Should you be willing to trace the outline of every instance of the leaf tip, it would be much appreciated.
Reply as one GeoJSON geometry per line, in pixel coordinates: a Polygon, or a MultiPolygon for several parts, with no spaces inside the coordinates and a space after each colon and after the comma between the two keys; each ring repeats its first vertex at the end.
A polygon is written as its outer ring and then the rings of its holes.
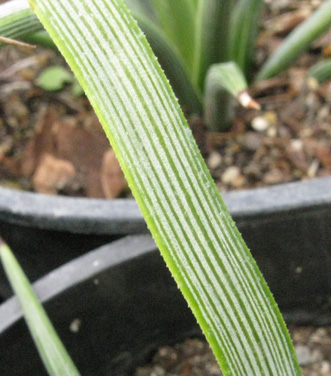
{"type": "Polygon", "coordinates": [[[251,97],[247,91],[248,90],[243,90],[245,91],[241,91],[237,96],[237,98],[239,102],[243,107],[253,109],[258,110],[261,108],[259,104],[251,97]]]}

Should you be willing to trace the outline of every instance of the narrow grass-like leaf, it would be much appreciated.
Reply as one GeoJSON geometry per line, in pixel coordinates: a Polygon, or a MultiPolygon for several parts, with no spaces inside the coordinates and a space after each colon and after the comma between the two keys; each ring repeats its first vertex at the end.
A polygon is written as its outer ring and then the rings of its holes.
{"type": "Polygon", "coordinates": [[[258,80],[261,80],[271,78],[275,76],[288,67],[297,57],[311,46],[312,42],[328,30],[331,25],[331,0],[326,0],[309,18],[291,32],[287,38],[283,42],[279,48],[266,62],[262,67],[257,77],[258,80]]]}
{"type": "Polygon", "coordinates": [[[201,113],[202,109],[202,102],[201,98],[202,94],[198,87],[192,82],[191,76],[188,71],[186,66],[176,48],[159,27],[153,23],[142,14],[138,12],[133,14],[134,18],[137,20],[140,27],[146,36],[152,48],[167,76],[179,100],[180,104],[184,107],[191,113],[201,113]]]}
{"type": "Polygon", "coordinates": [[[331,79],[331,59],[326,59],[326,60],[319,62],[312,67],[308,72],[308,77],[311,78],[315,78],[318,83],[322,83],[326,81],[331,79]]]}
{"type": "Polygon", "coordinates": [[[226,97],[229,93],[240,102],[244,107],[259,108],[258,104],[250,97],[247,91],[247,82],[242,72],[235,62],[231,62],[225,63],[215,64],[211,66],[208,72],[205,85],[204,101],[205,119],[207,127],[210,131],[217,132],[227,130],[231,124],[232,114],[226,111],[231,111],[231,107],[226,101],[226,97]]]}
{"type": "MultiPolygon", "coordinates": [[[[33,33],[42,29],[43,28],[36,16],[33,13],[29,5],[28,1],[16,0],[12,0],[0,5],[0,36],[9,38],[16,39],[28,34],[33,33]]],[[[0,49],[5,44],[0,43],[0,49]]]]}
{"type": "Polygon", "coordinates": [[[56,50],[58,49],[46,31],[43,30],[36,33],[25,35],[19,38],[28,43],[56,50]]]}
{"type": "Polygon", "coordinates": [[[191,74],[192,72],[192,68],[194,52],[195,19],[195,11],[196,7],[192,0],[182,0],[178,1],[170,0],[151,0],[154,5],[155,14],[156,14],[161,28],[176,47],[191,74]]]}
{"type": "Polygon", "coordinates": [[[263,6],[263,0],[239,0],[235,6],[231,16],[230,40],[229,44],[231,49],[230,54],[230,60],[234,61],[244,73],[247,78],[252,78],[252,70],[255,59],[255,54],[256,40],[260,24],[261,13],[263,6]]]}
{"type": "Polygon", "coordinates": [[[230,20],[229,16],[231,13],[233,5],[233,0],[199,0],[195,20],[196,20],[195,33],[193,71],[193,80],[203,91],[205,77],[210,66],[216,63],[227,61],[229,56],[229,47],[228,43],[230,20]]]}
{"type": "Polygon", "coordinates": [[[141,14],[148,18],[149,20],[153,22],[157,22],[157,16],[156,16],[153,4],[153,0],[125,0],[125,2],[128,6],[131,11],[135,14],[141,14]]]}
{"type": "Polygon", "coordinates": [[[79,373],[56,333],[45,311],[39,302],[29,282],[17,261],[7,245],[0,243],[0,257],[9,280],[14,291],[22,307],[27,324],[45,366],[50,376],[79,376],[79,373]]]}
{"type": "Polygon", "coordinates": [[[284,323],[273,298],[264,280],[223,203],[197,147],[193,137],[168,82],[142,33],[122,0],[57,0],[31,0],[32,5],[51,36],[68,62],[90,100],[114,149],[137,201],[160,250],[179,286],[200,324],[220,364],[225,376],[262,375],[292,376],[300,374],[294,350],[284,323]]]}

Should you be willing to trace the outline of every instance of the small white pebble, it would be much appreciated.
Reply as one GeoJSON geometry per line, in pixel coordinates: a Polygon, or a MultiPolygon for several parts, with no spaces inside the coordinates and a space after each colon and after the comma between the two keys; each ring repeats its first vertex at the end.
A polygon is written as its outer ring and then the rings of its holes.
{"type": "Polygon", "coordinates": [[[330,375],[331,367],[330,363],[326,361],[323,361],[321,365],[320,371],[322,375],[330,375]]]}
{"type": "Polygon", "coordinates": [[[320,163],[318,159],[314,159],[310,166],[309,167],[307,171],[307,176],[310,178],[314,178],[316,175],[319,168],[319,165],[320,163]]]}
{"type": "Polygon", "coordinates": [[[276,126],[277,124],[278,119],[277,118],[277,114],[273,111],[266,111],[263,116],[258,116],[253,119],[251,123],[252,128],[257,131],[259,132],[263,132],[272,127],[276,126]]]}
{"type": "Polygon", "coordinates": [[[301,151],[303,148],[303,144],[302,140],[298,139],[294,139],[290,141],[291,148],[295,151],[301,151]]]}
{"type": "Polygon", "coordinates": [[[263,132],[263,131],[267,130],[270,125],[267,120],[263,117],[261,116],[259,116],[253,119],[251,124],[253,129],[259,132],[263,132]]]}
{"type": "Polygon", "coordinates": [[[222,175],[222,179],[223,183],[228,184],[232,183],[240,174],[240,172],[239,168],[235,166],[231,166],[226,169],[222,175]]]}
{"type": "Polygon", "coordinates": [[[78,319],[74,319],[71,323],[69,327],[70,331],[74,333],[78,333],[80,329],[81,325],[81,320],[77,318],[78,319]]]}
{"type": "Polygon", "coordinates": [[[252,127],[255,131],[259,132],[263,132],[267,130],[270,126],[270,125],[267,119],[262,116],[258,116],[252,120],[252,127]]]}
{"type": "Polygon", "coordinates": [[[311,354],[310,350],[308,346],[301,345],[297,345],[295,349],[297,354],[299,364],[302,366],[303,366],[307,365],[311,363],[311,354]]]}
{"type": "Polygon", "coordinates": [[[222,161],[222,156],[217,152],[215,151],[211,153],[208,159],[207,163],[210,169],[215,169],[219,167],[222,161]]]}
{"type": "Polygon", "coordinates": [[[302,273],[303,269],[301,266],[299,266],[295,268],[295,273],[300,274],[302,273]]]}

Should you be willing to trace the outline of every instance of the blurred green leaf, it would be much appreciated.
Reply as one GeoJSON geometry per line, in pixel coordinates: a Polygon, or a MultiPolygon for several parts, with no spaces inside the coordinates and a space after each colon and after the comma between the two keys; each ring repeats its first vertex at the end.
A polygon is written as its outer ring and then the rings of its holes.
{"type": "Polygon", "coordinates": [[[63,89],[66,84],[73,82],[74,78],[73,74],[68,71],[68,70],[61,66],[52,66],[43,70],[39,76],[37,80],[37,84],[43,89],[49,91],[57,91],[63,89]]]}
{"type": "Polygon", "coordinates": [[[329,29],[331,25],[331,0],[327,0],[321,4],[317,10],[306,20],[297,27],[288,35],[275,53],[271,55],[269,59],[265,62],[257,76],[257,80],[262,80],[272,78],[288,67],[300,54],[309,49],[309,48],[315,40],[329,29]]]}
{"type": "Polygon", "coordinates": [[[309,70],[307,75],[308,77],[316,79],[319,84],[331,79],[331,59],[327,59],[325,60],[317,63],[309,70]]]}

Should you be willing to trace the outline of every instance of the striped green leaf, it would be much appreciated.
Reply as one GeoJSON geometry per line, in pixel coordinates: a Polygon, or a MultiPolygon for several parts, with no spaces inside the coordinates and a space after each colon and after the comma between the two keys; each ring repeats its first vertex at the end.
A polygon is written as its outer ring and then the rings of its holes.
{"type": "Polygon", "coordinates": [[[244,107],[255,108],[255,109],[259,108],[258,104],[252,100],[247,91],[248,86],[245,78],[242,72],[235,62],[231,62],[225,63],[215,64],[211,66],[208,72],[205,85],[204,101],[205,119],[207,127],[210,131],[217,132],[227,130],[231,124],[231,120],[233,117],[231,112],[232,108],[231,102],[229,104],[228,94],[237,99],[244,107]]]}
{"type": "Polygon", "coordinates": [[[234,60],[244,73],[246,77],[251,78],[252,76],[252,70],[255,60],[255,54],[256,40],[260,24],[261,13],[263,6],[263,0],[239,0],[235,6],[231,16],[230,43],[229,41],[230,49],[230,60],[234,60]]]}
{"type": "Polygon", "coordinates": [[[317,80],[316,81],[320,84],[326,81],[331,79],[331,59],[327,59],[319,62],[312,67],[308,72],[308,78],[312,78],[317,80]]]}
{"type": "Polygon", "coordinates": [[[0,257],[6,273],[13,289],[20,303],[25,316],[25,319],[43,362],[50,376],[79,376],[79,373],[56,333],[45,311],[39,302],[28,280],[11,251],[7,245],[0,243],[0,257]]]}
{"type": "Polygon", "coordinates": [[[331,0],[326,0],[309,18],[292,31],[279,48],[266,62],[262,67],[257,77],[257,80],[262,80],[274,77],[289,66],[300,54],[309,49],[314,40],[315,40],[329,29],[331,25],[331,0]]]}
{"type": "Polygon", "coordinates": [[[125,0],[126,3],[131,11],[135,14],[140,14],[144,16],[149,19],[150,22],[153,21],[153,23],[157,22],[157,16],[156,16],[153,4],[153,0],[125,0]]]}
{"type": "Polygon", "coordinates": [[[230,20],[229,16],[231,13],[233,5],[233,0],[199,0],[198,2],[196,14],[195,39],[193,49],[194,54],[193,67],[193,80],[202,90],[203,88],[207,72],[210,66],[215,63],[223,62],[228,60],[229,47],[228,43],[230,20]]]}
{"type": "Polygon", "coordinates": [[[147,18],[140,12],[133,12],[133,16],[137,20],[140,27],[146,36],[156,56],[158,57],[159,61],[177,96],[181,105],[187,109],[191,113],[202,113],[202,102],[201,98],[202,94],[198,87],[193,82],[186,65],[173,43],[161,29],[147,18]]]}
{"type": "Polygon", "coordinates": [[[141,210],[161,252],[167,264],[202,328],[222,368],[224,375],[272,375],[285,376],[300,375],[294,350],[283,320],[263,278],[243,241],[222,200],[202,158],[189,128],[166,78],[145,38],[122,0],[30,0],[36,13],[68,62],[90,100],[114,149],[141,210]]]}
{"type": "Polygon", "coordinates": [[[192,67],[194,52],[195,23],[196,5],[192,0],[182,0],[178,1],[170,0],[151,0],[154,6],[155,13],[157,16],[158,21],[161,28],[177,49],[186,65],[189,72],[192,73],[192,67]]]}
{"type": "MultiPolygon", "coordinates": [[[[13,39],[21,38],[22,36],[30,34],[43,29],[43,28],[39,21],[36,17],[31,10],[28,1],[12,0],[5,3],[0,6],[0,36],[13,39]]],[[[0,49],[3,45],[0,41],[0,49]]]]}

